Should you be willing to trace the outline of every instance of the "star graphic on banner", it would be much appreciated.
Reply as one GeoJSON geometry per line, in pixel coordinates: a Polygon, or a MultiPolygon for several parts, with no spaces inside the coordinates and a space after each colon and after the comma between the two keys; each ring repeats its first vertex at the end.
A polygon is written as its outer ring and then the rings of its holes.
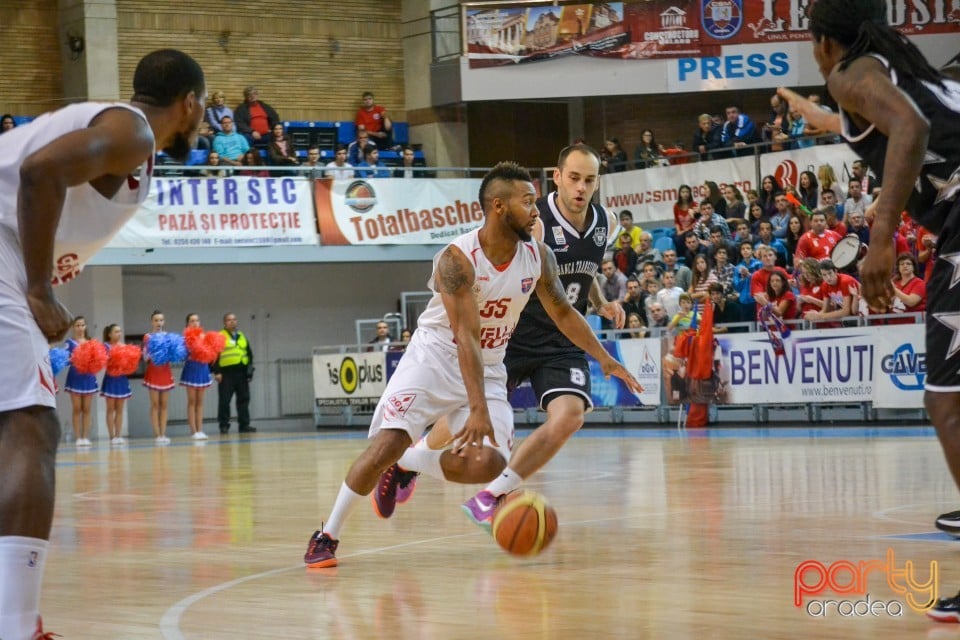
{"type": "Polygon", "coordinates": [[[951,201],[955,199],[960,191],[960,167],[945,181],[933,175],[927,174],[927,178],[938,191],[938,194],[934,204],[938,204],[945,201],[951,201]]]}
{"type": "Polygon", "coordinates": [[[951,280],[950,287],[951,289],[959,283],[960,283],[960,252],[956,252],[952,253],[939,255],[939,259],[945,260],[953,265],[953,274],[951,280]]]}
{"type": "Polygon", "coordinates": [[[949,348],[945,358],[948,359],[952,357],[960,351],[960,312],[947,312],[934,314],[934,318],[944,325],[952,329],[953,333],[949,348]]]}

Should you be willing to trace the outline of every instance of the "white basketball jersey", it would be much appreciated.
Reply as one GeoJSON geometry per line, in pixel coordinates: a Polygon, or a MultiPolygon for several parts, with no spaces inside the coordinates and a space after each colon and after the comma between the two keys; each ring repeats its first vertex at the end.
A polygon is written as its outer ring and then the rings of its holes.
{"type": "MultiPolygon", "coordinates": [[[[53,284],[62,284],[77,276],[86,262],[109,242],[138,209],[148,194],[154,154],[141,166],[138,176],[129,175],[113,199],[106,199],[88,183],[68,188],[55,237],[53,284]]],[[[123,103],[87,103],[73,104],[57,111],[42,115],[26,125],[15,128],[0,136],[0,223],[18,232],[17,202],[20,183],[20,167],[26,158],[59,137],[88,127],[96,116],[107,109],[124,108],[134,112],[146,121],[146,117],[139,109],[123,103]]]]}
{"type": "MultiPolygon", "coordinates": [[[[494,266],[486,257],[480,245],[478,229],[457,238],[450,243],[463,252],[474,268],[475,280],[473,291],[480,314],[480,343],[484,365],[494,365],[502,363],[507,343],[528,300],[534,289],[541,274],[541,262],[538,248],[534,242],[519,242],[514,257],[507,265],[494,266]]],[[[442,250],[435,256],[433,273],[428,284],[434,294],[427,307],[418,320],[417,333],[423,331],[455,351],[456,345],[448,316],[434,282],[442,250]]]]}

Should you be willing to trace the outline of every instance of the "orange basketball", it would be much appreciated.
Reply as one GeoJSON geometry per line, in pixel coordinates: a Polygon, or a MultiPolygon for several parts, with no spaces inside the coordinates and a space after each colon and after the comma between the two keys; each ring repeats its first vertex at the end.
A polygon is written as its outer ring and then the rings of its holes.
{"type": "Polygon", "coordinates": [[[492,526],[493,535],[499,545],[506,551],[514,555],[527,556],[537,555],[549,546],[556,535],[558,527],[557,514],[541,494],[530,491],[516,491],[509,494],[497,509],[493,517],[492,526]]]}

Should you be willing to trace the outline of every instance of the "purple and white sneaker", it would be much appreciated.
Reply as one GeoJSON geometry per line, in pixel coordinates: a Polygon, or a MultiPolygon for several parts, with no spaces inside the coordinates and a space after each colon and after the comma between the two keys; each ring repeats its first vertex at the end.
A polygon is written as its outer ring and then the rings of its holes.
{"type": "Polygon", "coordinates": [[[492,524],[493,516],[502,498],[495,496],[487,490],[483,490],[461,505],[461,509],[471,521],[489,534],[492,534],[492,524]]]}

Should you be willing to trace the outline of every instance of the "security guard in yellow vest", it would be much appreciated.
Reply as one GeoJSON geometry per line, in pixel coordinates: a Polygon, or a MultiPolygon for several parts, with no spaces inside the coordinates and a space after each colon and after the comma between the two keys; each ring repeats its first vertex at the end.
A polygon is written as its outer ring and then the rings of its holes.
{"type": "Polygon", "coordinates": [[[230,427],[231,399],[236,393],[236,406],[240,433],[252,433],[257,431],[250,424],[249,406],[250,398],[249,383],[252,379],[254,370],[253,364],[253,356],[248,339],[242,332],[238,331],[236,315],[228,312],[223,318],[224,326],[221,332],[226,337],[226,344],[217,361],[210,366],[218,385],[219,404],[218,409],[218,420],[221,434],[228,433],[230,427]]]}

